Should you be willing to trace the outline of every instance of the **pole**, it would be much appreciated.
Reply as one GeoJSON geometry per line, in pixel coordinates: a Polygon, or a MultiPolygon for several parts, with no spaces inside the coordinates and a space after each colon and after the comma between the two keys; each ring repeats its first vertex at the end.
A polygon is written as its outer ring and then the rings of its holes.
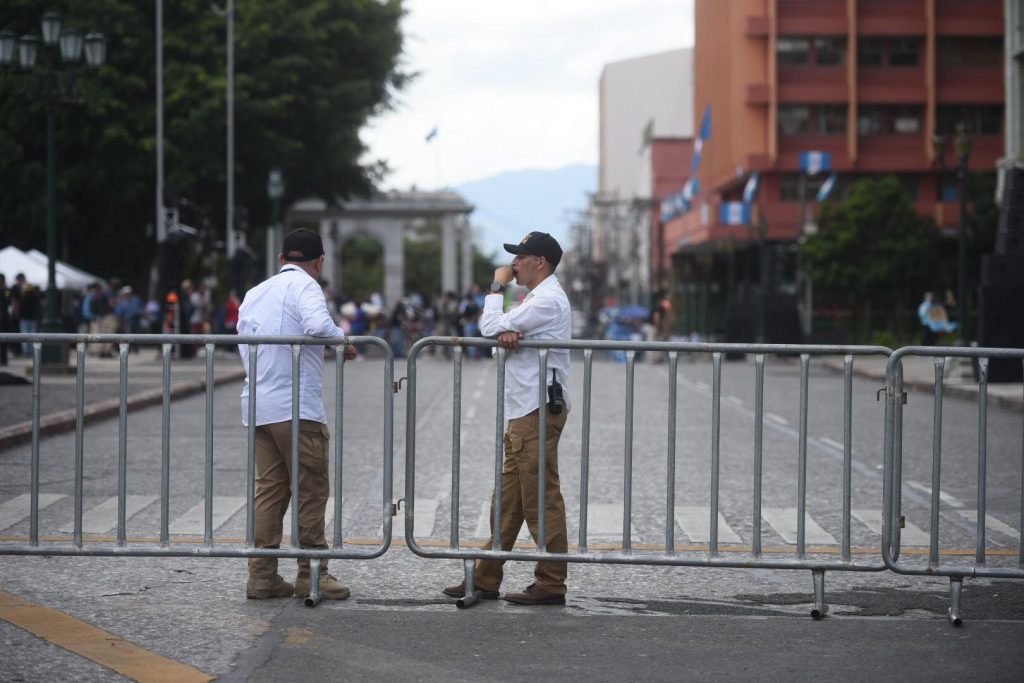
{"type": "Polygon", "coordinates": [[[799,205],[797,241],[798,247],[797,253],[800,289],[803,295],[800,306],[801,320],[801,327],[805,342],[811,335],[811,320],[809,278],[803,256],[799,248],[802,244],[804,233],[804,225],[806,221],[806,173],[802,172],[799,176],[799,205]]]}
{"type": "MultiPolygon", "coordinates": [[[[57,240],[55,182],[56,167],[55,120],[55,102],[48,102],[46,110],[47,142],[46,209],[46,228],[48,267],[47,291],[43,325],[43,331],[51,333],[60,331],[58,300],[59,296],[55,278],[55,268],[57,256],[57,240]]],[[[55,78],[55,74],[49,75],[55,78]]]]}
{"type": "Polygon", "coordinates": [[[279,220],[279,198],[273,195],[272,200],[272,216],[271,225],[268,226],[266,240],[266,255],[267,263],[266,272],[268,278],[273,276],[277,270],[277,257],[276,240],[277,228],[279,220]]]}
{"type": "Polygon", "coordinates": [[[960,220],[958,240],[958,290],[957,299],[959,323],[959,336],[958,345],[963,346],[967,345],[969,337],[967,331],[966,299],[965,295],[966,285],[966,266],[967,262],[966,251],[967,205],[966,198],[967,158],[966,155],[960,157],[960,163],[957,170],[959,185],[960,220]]]}
{"type": "Polygon", "coordinates": [[[233,47],[234,21],[234,0],[227,0],[227,92],[226,96],[227,108],[227,173],[226,246],[228,259],[232,258],[236,250],[234,224],[234,97],[234,51],[233,47]]]}
{"type": "Polygon", "coordinates": [[[156,191],[156,233],[158,245],[162,245],[166,238],[166,229],[163,205],[164,201],[164,133],[163,74],[163,0],[156,0],[156,164],[157,168],[156,191]]]}

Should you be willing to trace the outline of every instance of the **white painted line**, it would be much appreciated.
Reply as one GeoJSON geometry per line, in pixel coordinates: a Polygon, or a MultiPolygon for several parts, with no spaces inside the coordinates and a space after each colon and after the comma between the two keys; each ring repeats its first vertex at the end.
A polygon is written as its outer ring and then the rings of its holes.
{"type": "MultiPolygon", "coordinates": [[[[900,532],[900,539],[901,547],[914,546],[927,548],[930,544],[930,535],[919,527],[908,521],[905,527],[900,532]]],[[[863,524],[876,534],[882,534],[882,511],[878,509],[852,509],[851,516],[863,524]]]]}
{"type": "MultiPolygon", "coordinates": [[[[490,500],[485,500],[482,505],[474,538],[486,539],[490,537],[490,524],[491,520],[490,505],[490,500]]],[[[524,520],[524,522],[517,537],[517,542],[523,542],[532,543],[533,539],[528,528],[524,520]]]]}
{"type": "MultiPolygon", "coordinates": [[[[797,523],[798,519],[797,508],[762,508],[763,519],[769,523],[788,545],[795,545],[797,541],[797,523]]],[[[811,518],[810,514],[805,514],[805,543],[809,545],[838,545],[835,539],[811,518]]]]}
{"type": "MultiPolygon", "coordinates": [[[[282,529],[284,539],[290,540],[292,517],[291,504],[289,495],[289,506],[284,515],[282,529]]],[[[325,527],[329,526],[333,520],[334,516],[335,497],[331,496],[326,503],[325,518],[325,527]]]]}
{"type": "Polygon", "coordinates": [[[476,403],[480,401],[482,397],[482,388],[477,387],[473,392],[470,400],[474,403],[476,403]]]}
{"type": "Polygon", "coordinates": [[[819,437],[819,441],[826,445],[836,449],[842,452],[845,452],[845,447],[843,443],[837,441],[825,436],[819,437]]]}
{"type": "Polygon", "coordinates": [[[699,381],[699,380],[694,382],[694,387],[695,385],[698,389],[705,390],[710,389],[710,385],[702,381],[699,381]]]}
{"type": "MultiPolygon", "coordinates": [[[[169,533],[177,535],[203,535],[205,531],[205,500],[201,500],[194,507],[170,524],[169,533]]],[[[229,520],[235,513],[245,506],[246,500],[245,496],[214,496],[212,514],[212,529],[216,530],[229,520]]]]}
{"type": "MultiPolygon", "coordinates": [[[[418,499],[415,505],[414,536],[417,540],[432,537],[438,507],[441,501],[437,499],[418,499]]],[[[392,539],[405,539],[405,512],[403,508],[392,520],[392,539]]]]}
{"type": "MultiPolygon", "coordinates": [[[[0,530],[6,529],[22,520],[30,517],[31,494],[22,494],[0,505],[0,530]]],[[[68,496],[64,494],[49,494],[39,493],[38,498],[38,509],[42,510],[68,496]]]]}
{"type": "MultiPolygon", "coordinates": [[[[623,527],[623,505],[619,503],[612,503],[608,504],[588,504],[587,533],[588,541],[605,542],[621,542],[623,527]]],[[[638,542],[636,529],[631,520],[630,533],[632,543],[638,542]]]]}
{"type": "Polygon", "coordinates": [[[733,396],[726,396],[726,400],[736,406],[743,407],[744,403],[740,398],[733,396]]]}
{"type": "MultiPolygon", "coordinates": [[[[696,543],[710,543],[710,508],[701,506],[677,506],[675,510],[675,520],[690,540],[696,543]]],[[[718,542],[723,543],[741,543],[742,541],[738,534],[729,526],[720,510],[718,516],[718,542]]]]}
{"type": "MultiPolygon", "coordinates": [[[[99,505],[83,513],[82,528],[83,533],[94,534],[103,534],[116,528],[117,522],[118,498],[114,496],[106,499],[99,505]]],[[[125,499],[125,517],[126,521],[139,512],[157,500],[157,496],[145,495],[127,495],[125,499]]],[[[74,524],[73,520],[58,530],[62,533],[74,533],[74,524]]]]}
{"type": "MultiPolygon", "coordinates": [[[[1014,539],[1020,539],[1020,533],[1011,526],[990,515],[986,514],[985,519],[986,530],[991,529],[1014,539]]],[[[977,523],[977,510],[957,510],[958,514],[972,523],[977,523]]]]}
{"type": "MultiPolygon", "coordinates": [[[[963,508],[964,504],[953,496],[940,490],[939,497],[941,501],[954,508],[963,508]]],[[[932,494],[932,488],[926,485],[915,481],[908,481],[906,486],[925,493],[930,497],[932,494]]]]}
{"type": "Polygon", "coordinates": [[[466,412],[464,421],[468,423],[472,423],[475,419],[477,409],[477,405],[473,404],[468,408],[466,412]]]}
{"type": "Polygon", "coordinates": [[[782,417],[776,414],[769,412],[765,413],[765,418],[774,422],[778,424],[785,425],[790,425],[789,421],[782,417]]]}

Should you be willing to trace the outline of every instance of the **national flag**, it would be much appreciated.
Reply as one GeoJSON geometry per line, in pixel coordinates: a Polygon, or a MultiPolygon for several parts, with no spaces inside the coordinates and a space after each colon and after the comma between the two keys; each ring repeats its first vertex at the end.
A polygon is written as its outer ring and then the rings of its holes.
{"type": "Polygon", "coordinates": [[[743,193],[743,202],[748,204],[752,203],[756,196],[759,188],[760,178],[759,172],[754,172],[751,175],[745,185],[743,193]]]}
{"type": "Polygon", "coordinates": [[[823,202],[827,200],[833,190],[837,180],[837,174],[833,172],[830,175],[821,186],[817,194],[817,202],[823,202]]]}
{"type": "Polygon", "coordinates": [[[437,136],[438,132],[438,126],[434,126],[426,136],[425,139],[426,142],[431,142],[437,136]]]}
{"type": "Polygon", "coordinates": [[[695,175],[700,165],[705,140],[711,139],[711,105],[707,105],[704,111],[699,132],[694,142],[694,151],[692,163],[692,170],[695,175]]]}
{"type": "Polygon", "coordinates": [[[726,225],[744,225],[749,223],[751,214],[750,205],[745,202],[722,202],[720,209],[720,222],[726,225]]]}
{"type": "Polygon", "coordinates": [[[653,119],[649,119],[642,132],[642,141],[640,149],[641,151],[651,145],[654,135],[654,120],[653,119]]]}
{"type": "Polygon", "coordinates": [[[831,154],[827,152],[815,151],[805,151],[800,154],[800,170],[812,176],[820,172],[829,171],[831,166],[831,154]]]}

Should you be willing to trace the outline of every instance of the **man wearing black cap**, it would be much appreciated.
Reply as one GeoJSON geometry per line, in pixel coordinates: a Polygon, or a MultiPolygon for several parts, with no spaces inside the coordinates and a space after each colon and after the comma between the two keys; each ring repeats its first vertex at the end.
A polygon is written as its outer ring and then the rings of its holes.
{"type": "MultiPolygon", "coordinates": [[[[346,333],[332,321],[319,281],[325,258],[320,235],[307,229],[298,229],[286,235],[279,258],[280,272],[247,292],[240,307],[237,331],[240,336],[309,336],[327,338],[343,338],[346,333]]],[[[279,548],[282,538],[283,517],[291,499],[292,387],[292,363],[290,346],[277,344],[258,345],[256,388],[256,484],[254,520],[255,547],[279,548]]],[[[323,403],[324,346],[302,345],[300,352],[299,403],[299,538],[301,548],[328,548],[324,532],[326,503],[329,497],[328,446],[330,436],[323,403]]],[[[247,598],[308,597],[311,586],[309,559],[298,559],[298,576],[294,586],[277,574],[277,558],[261,557],[250,559],[247,598]]],[[[321,563],[320,591],[326,599],[346,599],[351,591],[327,573],[327,561],[321,563]]],[[[243,424],[248,426],[248,397],[253,378],[249,377],[248,345],[238,345],[247,375],[241,398],[243,424]]],[[[348,360],[356,358],[356,347],[347,345],[343,357],[348,360]]]]}
{"type": "MultiPolygon", "coordinates": [[[[501,490],[501,543],[503,551],[512,549],[524,520],[535,540],[538,534],[539,409],[546,410],[545,456],[545,546],[550,553],[566,553],[568,549],[564,501],[560,491],[558,467],[558,444],[569,410],[567,399],[570,362],[568,350],[551,349],[548,354],[546,378],[539,378],[538,349],[518,348],[519,339],[566,340],[571,339],[571,317],[568,299],[554,272],[562,256],[562,249],[550,234],[532,231],[518,244],[504,244],[505,250],[515,255],[511,265],[497,268],[480,319],[480,331],[486,337],[497,338],[504,348],[515,351],[508,356],[505,368],[505,414],[504,457],[501,490]],[[504,314],[504,290],[513,278],[530,291],[520,306],[504,314]],[[546,405],[540,405],[539,390],[541,380],[548,386],[546,405]]],[[[535,567],[535,582],[519,593],[505,593],[504,600],[521,605],[565,605],[567,562],[540,561],[535,567]]],[[[497,599],[503,576],[503,560],[477,560],[475,572],[475,584],[484,599],[497,599]]],[[[445,595],[461,599],[465,593],[464,583],[444,588],[445,595]]],[[[492,535],[483,548],[490,549],[493,543],[493,514],[494,500],[492,495],[491,519],[492,535]]]]}

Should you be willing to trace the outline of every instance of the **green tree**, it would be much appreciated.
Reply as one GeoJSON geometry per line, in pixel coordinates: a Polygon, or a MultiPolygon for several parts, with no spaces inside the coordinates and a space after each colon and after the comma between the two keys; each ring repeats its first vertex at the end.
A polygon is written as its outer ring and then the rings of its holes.
{"type": "MultiPolygon", "coordinates": [[[[371,116],[385,110],[408,80],[399,63],[403,42],[399,22],[404,12],[402,0],[310,0],[301,4],[283,0],[250,0],[235,5],[235,203],[248,209],[254,227],[268,222],[270,209],[265,187],[269,168],[281,167],[287,185],[283,205],[298,197],[317,196],[326,200],[367,193],[388,169],[381,161],[364,162],[359,130],[371,116]]],[[[83,103],[57,108],[59,224],[63,256],[99,274],[118,274],[141,285],[153,257],[155,201],[155,3],[124,0],[56,1],[6,0],[0,7],[0,29],[38,34],[41,14],[55,8],[69,25],[102,30],[108,37],[107,65],[95,73],[82,74],[83,103]]],[[[226,24],[206,0],[177,0],[164,3],[165,170],[167,186],[203,209],[190,223],[207,221],[216,239],[224,239],[226,167],[226,24]]],[[[45,249],[45,121],[43,103],[26,96],[32,80],[14,67],[0,71],[0,231],[0,243],[45,249]]]]}
{"type": "MultiPolygon", "coordinates": [[[[431,300],[441,293],[441,226],[435,221],[428,221],[406,236],[404,242],[404,260],[405,264],[404,287],[405,292],[419,291],[426,299],[431,300]]],[[[472,257],[472,277],[474,282],[485,288],[491,283],[496,266],[491,257],[483,254],[474,245],[472,257]]],[[[456,292],[459,296],[465,292],[456,292]]]]}
{"type": "Polygon", "coordinates": [[[854,184],[844,204],[827,202],[822,208],[819,220],[819,232],[802,244],[801,253],[811,274],[817,292],[844,304],[866,307],[869,319],[874,312],[882,315],[888,331],[906,334],[910,320],[908,312],[924,292],[937,284],[936,266],[940,234],[933,221],[916,213],[910,199],[894,176],[867,178],[854,184]]]}

